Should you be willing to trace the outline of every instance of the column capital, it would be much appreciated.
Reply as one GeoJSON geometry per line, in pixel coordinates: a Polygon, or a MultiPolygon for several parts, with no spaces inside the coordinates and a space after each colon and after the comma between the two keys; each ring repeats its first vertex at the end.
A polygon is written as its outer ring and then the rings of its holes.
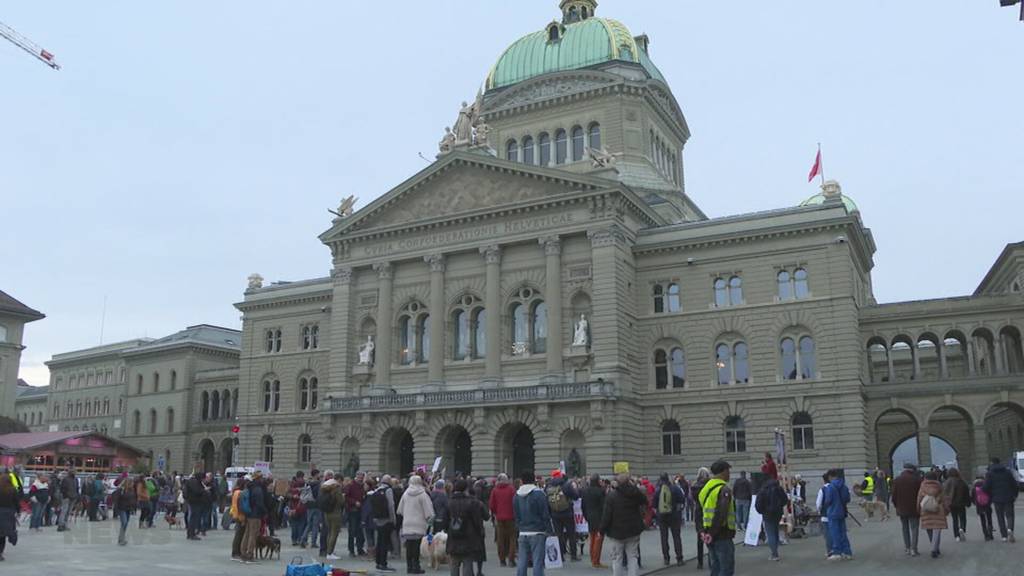
{"type": "Polygon", "coordinates": [[[484,256],[486,264],[496,264],[500,263],[502,248],[498,245],[490,245],[479,248],[479,252],[484,256]]]}
{"type": "Polygon", "coordinates": [[[352,267],[336,267],[331,272],[331,276],[335,281],[335,283],[347,284],[350,283],[353,273],[352,267]]]}
{"type": "Polygon", "coordinates": [[[446,260],[444,254],[432,254],[430,255],[424,256],[424,261],[429,264],[430,270],[432,272],[445,272],[446,260]]]}
{"type": "Polygon", "coordinates": [[[373,264],[373,269],[377,272],[380,279],[388,279],[392,278],[393,268],[391,262],[380,262],[373,264]]]}
{"type": "Polygon", "coordinates": [[[549,235],[538,238],[539,244],[543,245],[547,256],[560,255],[561,253],[561,238],[557,235],[549,235]]]}
{"type": "Polygon", "coordinates": [[[620,226],[613,224],[605,228],[589,231],[588,235],[594,248],[620,245],[624,243],[626,238],[625,233],[620,226]]]}

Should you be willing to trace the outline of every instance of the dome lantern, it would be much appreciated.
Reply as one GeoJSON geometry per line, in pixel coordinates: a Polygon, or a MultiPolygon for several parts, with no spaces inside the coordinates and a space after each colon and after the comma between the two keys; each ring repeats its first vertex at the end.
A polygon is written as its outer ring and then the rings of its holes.
{"type": "Polygon", "coordinates": [[[563,13],[563,24],[569,24],[585,20],[594,16],[598,2],[595,0],[561,0],[560,7],[563,13]]]}

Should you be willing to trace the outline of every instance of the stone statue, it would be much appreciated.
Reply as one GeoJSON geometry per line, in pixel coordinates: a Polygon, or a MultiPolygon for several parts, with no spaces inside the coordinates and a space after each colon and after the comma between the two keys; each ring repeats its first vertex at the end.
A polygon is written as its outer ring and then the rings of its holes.
{"type": "Polygon", "coordinates": [[[589,324],[584,314],[580,314],[580,320],[576,322],[572,346],[589,346],[589,324]]]}
{"type": "Polygon", "coordinates": [[[375,345],[371,334],[367,339],[366,343],[361,346],[359,350],[359,365],[372,366],[374,361],[374,355],[375,345]]]}
{"type": "Polygon", "coordinates": [[[473,126],[476,120],[476,104],[471,105],[463,100],[458,119],[454,126],[454,131],[456,143],[463,144],[470,144],[473,140],[473,126]]]}
{"type": "Polygon", "coordinates": [[[580,477],[584,474],[582,458],[574,447],[569,453],[566,460],[566,473],[569,478],[576,478],[580,477]]]}
{"type": "Polygon", "coordinates": [[[491,131],[491,127],[482,121],[477,124],[475,132],[475,143],[479,146],[486,146],[488,143],[488,136],[491,131]]]}
{"type": "Polygon", "coordinates": [[[456,137],[450,127],[445,127],[445,134],[439,144],[439,149],[441,154],[446,154],[452,151],[453,148],[456,141],[456,137]]]}
{"type": "Polygon", "coordinates": [[[348,478],[353,478],[359,470],[360,460],[358,454],[352,454],[347,463],[343,471],[344,475],[348,478]]]}
{"type": "Polygon", "coordinates": [[[257,273],[252,273],[248,278],[248,289],[252,290],[262,288],[264,279],[261,275],[257,273]]]}
{"type": "Polygon", "coordinates": [[[610,167],[615,163],[617,155],[609,152],[604,148],[596,149],[587,147],[587,154],[591,161],[594,168],[605,168],[610,167]]]}

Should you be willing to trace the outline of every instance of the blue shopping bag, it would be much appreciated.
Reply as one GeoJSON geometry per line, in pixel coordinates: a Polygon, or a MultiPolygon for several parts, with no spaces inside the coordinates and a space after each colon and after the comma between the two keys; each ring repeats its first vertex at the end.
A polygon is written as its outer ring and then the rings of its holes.
{"type": "Polygon", "coordinates": [[[316,563],[308,564],[302,564],[304,558],[300,557],[295,557],[286,567],[285,576],[327,576],[326,568],[321,564],[316,563]]]}

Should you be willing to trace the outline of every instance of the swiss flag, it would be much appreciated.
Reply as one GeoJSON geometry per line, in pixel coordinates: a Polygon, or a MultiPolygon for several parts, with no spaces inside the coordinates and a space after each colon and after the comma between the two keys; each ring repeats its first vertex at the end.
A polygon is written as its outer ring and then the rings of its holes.
{"type": "Polygon", "coordinates": [[[44,59],[48,61],[52,61],[53,59],[53,55],[44,49],[41,49],[40,56],[44,59]]]}
{"type": "Polygon", "coordinates": [[[810,182],[817,176],[821,173],[821,153],[820,148],[817,153],[815,161],[810,171],[808,178],[808,182],[810,182]]]}

